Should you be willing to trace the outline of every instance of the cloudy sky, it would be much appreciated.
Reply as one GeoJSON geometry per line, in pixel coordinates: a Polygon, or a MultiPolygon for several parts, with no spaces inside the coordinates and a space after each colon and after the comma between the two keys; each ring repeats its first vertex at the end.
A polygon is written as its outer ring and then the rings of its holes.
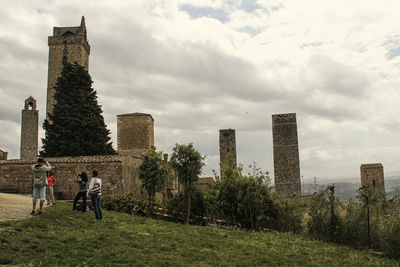
{"type": "Polygon", "coordinates": [[[159,0],[111,1],[1,0],[0,16],[0,149],[9,152],[9,158],[19,158],[21,112],[26,98],[31,95],[37,100],[40,113],[40,126],[44,120],[47,79],[48,48],[47,37],[52,34],[52,26],[77,26],[84,14],[91,48],[90,71],[116,149],[116,115],[135,112],[151,113],[155,121],[155,142],[158,149],[170,153],[175,143],[192,143],[206,158],[205,175],[212,175],[211,169],[218,170],[219,153],[218,148],[219,129],[235,128],[239,162],[247,165],[253,161],[273,174],[271,115],[281,113],[297,113],[301,171],[304,179],[338,177],[359,177],[360,164],[380,162],[384,165],[385,175],[400,172],[400,6],[397,0],[336,0],[290,0],[286,1],[272,0],[159,0]]]}

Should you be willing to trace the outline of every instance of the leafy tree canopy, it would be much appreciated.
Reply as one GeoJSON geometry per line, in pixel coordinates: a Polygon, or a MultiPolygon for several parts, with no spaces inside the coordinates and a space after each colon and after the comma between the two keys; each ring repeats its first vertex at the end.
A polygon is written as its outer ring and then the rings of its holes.
{"type": "Polygon", "coordinates": [[[163,161],[162,156],[162,151],[157,153],[154,147],[153,150],[145,154],[142,159],[142,163],[139,168],[139,178],[142,182],[142,186],[148,193],[150,202],[154,201],[154,199],[156,192],[161,192],[164,186],[164,184],[168,174],[167,166],[167,163],[163,161]]]}
{"type": "Polygon", "coordinates": [[[44,121],[43,127],[46,132],[45,138],[42,139],[43,145],[43,149],[40,154],[47,157],[68,156],[97,155],[116,154],[110,141],[110,132],[106,127],[102,113],[101,106],[98,104],[96,91],[92,87],[92,80],[89,74],[82,66],[75,62],[74,64],[64,62],[64,66],[61,75],[56,81],[54,98],[56,102],[54,106],[53,114],[48,114],[49,120],[44,121]]]}
{"type": "Polygon", "coordinates": [[[186,145],[182,145],[176,144],[174,148],[173,147],[173,152],[170,160],[172,167],[176,170],[179,182],[183,185],[184,190],[185,194],[186,214],[185,224],[188,224],[190,219],[191,201],[191,197],[193,190],[194,184],[199,178],[200,173],[201,175],[201,170],[204,165],[203,158],[199,152],[194,148],[192,143],[186,145]]]}

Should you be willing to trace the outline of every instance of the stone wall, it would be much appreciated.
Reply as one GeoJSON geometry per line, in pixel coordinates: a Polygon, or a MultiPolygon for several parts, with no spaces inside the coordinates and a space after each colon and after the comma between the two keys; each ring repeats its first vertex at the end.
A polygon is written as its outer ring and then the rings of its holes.
{"type": "Polygon", "coordinates": [[[129,114],[125,114],[117,115],[117,139],[118,151],[131,150],[136,150],[151,149],[154,145],[154,120],[150,114],[136,113],[129,114]]]}
{"type": "Polygon", "coordinates": [[[219,142],[220,160],[220,164],[223,164],[229,156],[232,157],[236,166],[237,162],[236,149],[235,130],[233,129],[222,129],[220,130],[219,131],[219,142]]]}
{"type": "Polygon", "coordinates": [[[46,108],[46,118],[48,113],[52,113],[55,102],[54,97],[55,90],[54,89],[57,79],[61,74],[63,66],[63,59],[65,55],[68,62],[72,63],[76,62],[82,66],[84,66],[87,71],[89,70],[89,64],[90,46],[87,40],[85,21],[83,17],[82,18],[81,25],[76,27],[53,27],[53,36],[48,37],[49,54],[48,69],[47,105],[46,108]]]}
{"type": "Polygon", "coordinates": [[[378,191],[382,193],[386,192],[385,191],[384,184],[384,173],[382,164],[378,163],[373,163],[375,164],[364,164],[360,166],[361,182],[361,187],[369,187],[374,188],[378,191]]]}
{"type": "Polygon", "coordinates": [[[300,171],[299,160],[296,114],[294,113],[289,114],[280,114],[272,115],[273,148],[274,160],[274,168],[275,188],[278,194],[289,197],[295,195],[301,195],[300,171]]]}
{"type": "Polygon", "coordinates": [[[7,160],[8,158],[8,152],[7,152],[0,150],[0,160],[7,160]]]}
{"type": "MultiPolygon", "coordinates": [[[[91,156],[71,157],[49,158],[45,159],[54,167],[53,171],[58,183],[54,187],[56,198],[61,199],[72,199],[78,191],[78,185],[73,182],[78,173],[85,171],[91,179],[92,170],[97,169],[103,182],[102,192],[106,195],[113,195],[126,192],[135,192],[136,197],[140,198],[140,188],[141,184],[138,178],[138,168],[141,162],[140,157],[113,155],[105,156],[91,156]]],[[[0,161],[0,192],[12,192],[26,194],[32,193],[32,165],[36,163],[34,161],[14,160],[8,160],[6,161],[0,161]]]]}
{"type": "Polygon", "coordinates": [[[31,96],[25,100],[25,105],[22,111],[21,126],[21,135],[20,154],[20,158],[24,160],[36,160],[38,153],[38,124],[39,112],[36,108],[36,100],[31,96]]]}

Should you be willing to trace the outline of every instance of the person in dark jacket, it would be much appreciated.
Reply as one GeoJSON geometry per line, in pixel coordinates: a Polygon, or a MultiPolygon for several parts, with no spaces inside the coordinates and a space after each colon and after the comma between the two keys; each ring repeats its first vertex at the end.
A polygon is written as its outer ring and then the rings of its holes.
{"type": "Polygon", "coordinates": [[[86,212],[86,208],[87,192],[86,185],[88,180],[86,172],[82,172],[80,175],[79,173],[77,177],[74,181],[74,182],[79,184],[79,191],[75,197],[74,199],[73,206],[73,211],[77,210],[76,209],[76,205],[78,200],[82,197],[83,201],[82,211],[83,213],[86,212]]]}

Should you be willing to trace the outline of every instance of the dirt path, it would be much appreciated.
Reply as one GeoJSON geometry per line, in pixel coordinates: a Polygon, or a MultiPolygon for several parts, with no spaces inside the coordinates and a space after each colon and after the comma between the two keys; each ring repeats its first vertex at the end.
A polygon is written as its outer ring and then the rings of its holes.
{"type": "Polygon", "coordinates": [[[20,219],[28,217],[32,209],[32,197],[29,195],[10,194],[6,193],[0,193],[0,221],[3,221],[16,219],[20,219]]]}

